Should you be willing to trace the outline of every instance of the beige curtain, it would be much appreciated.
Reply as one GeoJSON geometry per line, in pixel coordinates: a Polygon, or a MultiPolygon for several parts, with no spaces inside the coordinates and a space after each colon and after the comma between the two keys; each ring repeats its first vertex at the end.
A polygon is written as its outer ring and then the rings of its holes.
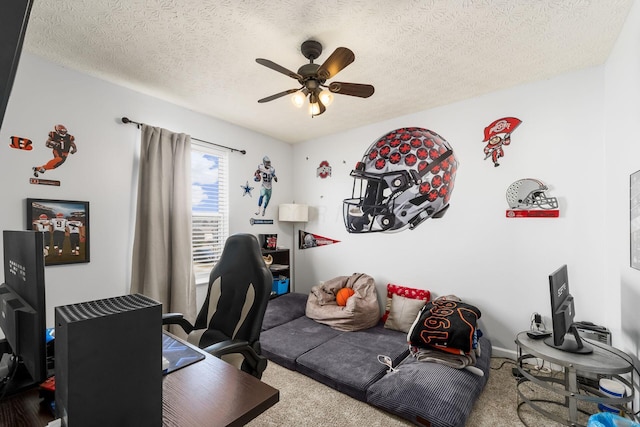
{"type": "Polygon", "coordinates": [[[173,312],[182,312],[191,323],[196,318],[195,282],[191,257],[191,139],[189,135],[179,134],[157,127],[142,125],[142,134],[139,173],[138,194],[132,265],[131,293],[141,293],[162,303],[164,313],[173,312]]]}

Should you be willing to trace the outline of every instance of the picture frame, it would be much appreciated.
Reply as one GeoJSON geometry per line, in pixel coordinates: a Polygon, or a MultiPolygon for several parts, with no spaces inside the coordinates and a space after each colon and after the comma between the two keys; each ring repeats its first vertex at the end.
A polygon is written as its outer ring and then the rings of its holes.
{"type": "Polygon", "coordinates": [[[78,201],[26,198],[26,229],[45,232],[44,240],[45,266],[80,263],[90,263],[90,238],[89,201],[78,201]]]}
{"type": "Polygon", "coordinates": [[[630,174],[630,267],[640,270],[640,170],[630,174]]]}

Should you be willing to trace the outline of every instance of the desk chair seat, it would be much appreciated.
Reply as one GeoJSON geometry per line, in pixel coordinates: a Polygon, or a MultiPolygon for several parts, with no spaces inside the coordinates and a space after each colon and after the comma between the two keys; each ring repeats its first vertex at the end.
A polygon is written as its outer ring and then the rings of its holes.
{"type": "Polygon", "coordinates": [[[227,239],[220,259],[211,272],[209,280],[208,294],[193,326],[179,313],[170,313],[163,315],[163,324],[179,324],[188,335],[187,340],[213,355],[234,364],[244,371],[260,379],[267,365],[267,359],[262,356],[259,338],[262,323],[272,288],[272,274],[265,264],[257,238],[250,234],[234,234],[227,239]]]}

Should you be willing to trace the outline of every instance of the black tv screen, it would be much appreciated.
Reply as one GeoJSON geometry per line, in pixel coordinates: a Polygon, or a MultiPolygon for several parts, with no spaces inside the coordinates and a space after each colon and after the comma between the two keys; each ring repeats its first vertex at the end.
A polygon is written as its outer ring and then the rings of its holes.
{"type": "Polygon", "coordinates": [[[4,0],[0,2],[0,117],[0,127],[1,129],[9,98],[18,66],[25,34],[33,0],[4,0]]]}

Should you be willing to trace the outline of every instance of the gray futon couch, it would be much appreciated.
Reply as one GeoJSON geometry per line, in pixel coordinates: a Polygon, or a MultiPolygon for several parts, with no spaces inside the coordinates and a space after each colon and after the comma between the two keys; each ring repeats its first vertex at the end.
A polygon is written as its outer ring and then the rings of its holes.
{"type": "Polygon", "coordinates": [[[432,427],[445,427],[464,426],[474,403],[488,379],[491,350],[491,343],[486,337],[480,337],[481,355],[477,360],[476,366],[484,372],[484,376],[478,376],[467,370],[459,370],[439,363],[421,362],[410,356],[405,333],[384,328],[383,322],[366,330],[344,332],[316,322],[305,316],[307,294],[291,293],[270,300],[263,323],[260,340],[263,354],[270,360],[286,368],[297,371],[341,392],[406,419],[417,425],[432,427]],[[397,371],[387,373],[388,367],[378,362],[378,354],[390,357],[397,371]]]}

